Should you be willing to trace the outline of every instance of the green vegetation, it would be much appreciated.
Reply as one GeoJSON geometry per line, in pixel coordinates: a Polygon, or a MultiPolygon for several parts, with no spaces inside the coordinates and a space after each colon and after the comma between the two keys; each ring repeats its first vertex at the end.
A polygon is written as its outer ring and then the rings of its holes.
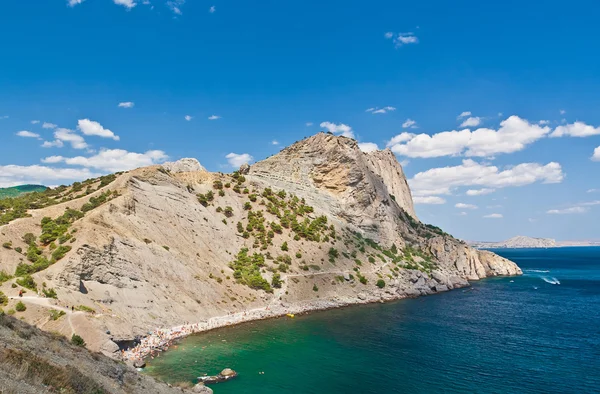
{"type": "Polygon", "coordinates": [[[7,305],[9,300],[7,296],[1,291],[0,292],[0,306],[5,306],[7,305]]]}
{"type": "Polygon", "coordinates": [[[44,288],[42,291],[46,298],[50,298],[57,299],[58,297],[56,292],[53,288],[47,289],[44,288]]]}
{"type": "Polygon", "coordinates": [[[95,314],[95,310],[92,308],[88,307],[84,305],[80,305],[74,309],[85,312],[93,314],[95,314]]]}
{"type": "Polygon", "coordinates": [[[314,284],[312,289],[313,291],[318,292],[319,289],[317,285],[315,284],[314,284]]]}
{"type": "Polygon", "coordinates": [[[37,290],[37,285],[33,278],[28,274],[27,274],[23,276],[23,277],[16,280],[16,283],[21,286],[29,289],[35,291],[37,290]]]}
{"type": "Polygon", "coordinates": [[[12,277],[4,271],[0,271],[0,285],[5,282],[13,278],[12,277]]]}
{"type": "Polygon", "coordinates": [[[248,248],[243,248],[237,255],[235,260],[230,263],[230,267],[235,271],[233,275],[237,282],[244,284],[253,289],[261,289],[268,292],[272,291],[270,285],[267,280],[263,278],[259,269],[265,265],[265,259],[263,255],[255,252],[252,256],[248,255],[248,248]]]}
{"type": "Polygon", "coordinates": [[[271,284],[273,288],[281,288],[282,284],[281,275],[278,273],[274,273],[273,275],[271,284]]]}
{"type": "Polygon", "coordinates": [[[376,286],[379,288],[384,288],[385,286],[385,281],[382,279],[378,279],[377,283],[376,281],[376,286]]]}
{"type": "Polygon", "coordinates": [[[284,242],[281,246],[281,250],[284,251],[288,251],[289,249],[288,250],[288,246],[287,242],[284,242]]]}
{"type": "Polygon", "coordinates": [[[76,346],[81,347],[85,347],[86,345],[86,344],[83,338],[80,336],[76,334],[73,334],[71,339],[71,343],[76,346]]]}
{"type": "Polygon", "coordinates": [[[27,308],[23,302],[20,301],[16,304],[15,309],[18,312],[22,312],[26,311],[27,308]]]}
{"type": "Polygon", "coordinates": [[[212,202],[214,199],[214,195],[212,191],[208,191],[207,193],[203,194],[199,193],[197,194],[197,198],[201,205],[204,205],[202,206],[207,207],[211,201],[212,202]]]}
{"type": "Polygon", "coordinates": [[[0,188],[0,199],[11,198],[15,198],[27,193],[39,192],[43,192],[49,189],[45,186],[39,185],[22,185],[18,186],[5,188],[0,188]]]}
{"type": "Polygon", "coordinates": [[[63,311],[55,310],[50,310],[50,318],[54,321],[58,320],[58,319],[67,314],[63,311]]]}

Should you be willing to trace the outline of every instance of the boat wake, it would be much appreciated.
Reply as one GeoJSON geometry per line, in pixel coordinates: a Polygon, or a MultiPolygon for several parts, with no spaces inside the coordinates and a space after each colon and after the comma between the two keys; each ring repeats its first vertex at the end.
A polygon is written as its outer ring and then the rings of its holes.
{"type": "Polygon", "coordinates": [[[532,269],[530,270],[522,270],[525,272],[544,273],[548,273],[551,271],[547,270],[538,270],[532,269]]]}
{"type": "Polygon", "coordinates": [[[560,281],[557,279],[553,277],[551,278],[545,277],[541,277],[541,279],[548,283],[555,285],[560,285],[560,281]]]}

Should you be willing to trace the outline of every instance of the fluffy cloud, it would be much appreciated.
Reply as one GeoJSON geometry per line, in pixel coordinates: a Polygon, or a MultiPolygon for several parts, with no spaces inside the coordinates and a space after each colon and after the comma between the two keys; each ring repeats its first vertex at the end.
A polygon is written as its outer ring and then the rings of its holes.
{"type": "Polygon", "coordinates": [[[480,125],[481,123],[481,118],[479,117],[470,117],[466,119],[461,123],[460,127],[476,127],[480,125]]]}
{"type": "Polygon", "coordinates": [[[516,116],[512,116],[501,122],[498,131],[486,128],[480,128],[473,131],[467,129],[441,132],[433,135],[424,134],[412,135],[404,133],[392,138],[389,145],[395,153],[410,157],[418,157],[425,158],[460,155],[485,157],[501,153],[510,153],[522,150],[525,146],[534,142],[545,136],[550,132],[550,128],[531,123],[516,116]]]}
{"type": "Polygon", "coordinates": [[[133,108],[135,104],[134,102],[122,102],[118,104],[119,109],[120,108],[133,108]]]}
{"type": "Polygon", "coordinates": [[[595,200],[597,201],[592,201],[580,203],[573,206],[562,209],[553,209],[546,212],[548,214],[571,214],[586,213],[589,209],[589,207],[593,206],[600,205],[600,200],[595,200]]]}
{"type": "Polygon", "coordinates": [[[135,7],[137,5],[134,0],[113,0],[116,5],[121,5],[127,8],[127,9],[131,9],[135,7]]]}
{"type": "Polygon", "coordinates": [[[29,123],[34,124],[38,124],[41,122],[38,120],[33,120],[29,123]]]}
{"type": "Polygon", "coordinates": [[[210,120],[217,120],[221,118],[221,116],[215,115],[211,115],[211,116],[207,118],[210,120]]]}
{"type": "Polygon", "coordinates": [[[98,176],[99,174],[94,173],[87,169],[54,168],[45,166],[35,165],[28,166],[10,165],[0,166],[0,187],[8,187],[23,184],[53,184],[90,178],[98,176]]]}
{"type": "Polygon", "coordinates": [[[44,147],[49,147],[53,146],[58,147],[62,147],[62,143],[67,142],[71,144],[74,149],[84,149],[88,148],[88,144],[85,141],[83,137],[77,134],[72,130],[63,128],[59,128],[54,131],[54,136],[57,140],[63,142],[61,143],[54,141],[54,143],[50,143],[46,146],[46,141],[43,146],[44,147]],[[50,144],[55,144],[51,146],[50,144]]]}
{"type": "Polygon", "coordinates": [[[93,136],[97,136],[105,138],[110,138],[116,141],[119,141],[120,137],[116,135],[110,130],[105,128],[99,123],[95,121],[92,121],[88,119],[83,119],[78,121],[78,128],[84,135],[93,136]]]}
{"type": "Polygon", "coordinates": [[[216,8],[215,6],[211,6],[209,9],[209,13],[213,13],[216,12],[216,8]]]}
{"type": "Polygon", "coordinates": [[[562,115],[566,114],[566,111],[563,109],[562,109],[558,112],[562,115]]]}
{"type": "Polygon", "coordinates": [[[553,162],[543,165],[536,163],[524,163],[502,170],[495,166],[481,164],[467,158],[461,165],[449,167],[435,168],[417,174],[408,181],[415,195],[430,195],[451,194],[453,189],[463,186],[477,186],[491,188],[499,188],[523,186],[537,182],[550,183],[560,183],[564,177],[560,163],[553,162]]]}
{"type": "Polygon", "coordinates": [[[358,146],[360,150],[366,153],[376,151],[379,149],[377,144],[369,142],[364,142],[366,143],[359,143],[358,146]]]}
{"type": "Polygon", "coordinates": [[[187,115],[183,118],[187,121],[191,121],[193,118],[192,116],[188,115],[187,115]]]}
{"type": "Polygon", "coordinates": [[[403,128],[417,128],[416,122],[417,124],[417,122],[409,118],[409,119],[406,120],[402,125],[403,128]]]}
{"type": "Polygon", "coordinates": [[[586,137],[596,135],[600,135],[600,127],[595,128],[582,122],[577,121],[577,122],[570,124],[558,126],[550,136],[551,137],[560,137],[564,136],[579,137],[586,137]]]}
{"type": "Polygon", "coordinates": [[[64,146],[64,143],[60,140],[56,139],[58,140],[50,141],[44,141],[44,142],[41,146],[44,148],[50,148],[55,147],[60,148],[64,146]]]}
{"type": "Polygon", "coordinates": [[[181,6],[185,4],[185,0],[169,0],[171,1],[167,1],[167,5],[171,10],[174,13],[178,15],[182,15],[181,6]]]}
{"type": "Polygon", "coordinates": [[[490,194],[494,192],[496,190],[494,189],[485,188],[481,189],[473,189],[467,190],[466,195],[471,196],[476,196],[490,194]]]}
{"type": "Polygon", "coordinates": [[[270,143],[273,145],[279,145],[279,142],[276,140],[274,140],[270,143]]]}
{"type": "Polygon", "coordinates": [[[415,134],[410,133],[406,132],[400,133],[402,134],[397,135],[390,140],[386,145],[388,148],[400,143],[412,140],[415,136],[415,134]]]}
{"type": "Polygon", "coordinates": [[[121,149],[105,149],[94,155],[89,157],[79,156],[70,158],[66,158],[61,156],[52,156],[41,160],[47,163],[54,163],[63,162],[69,165],[80,166],[88,168],[93,168],[107,172],[113,172],[130,170],[135,168],[148,166],[160,163],[166,160],[168,157],[163,151],[157,150],[153,150],[142,153],[129,152],[121,149]]]}
{"type": "Polygon", "coordinates": [[[595,148],[594,152],[591,158],[591,160],[596,161],[600,161],[600,146],[596,148],[595,148]]]}
{"type": "Polygon", "coordinates": [[[400,33],[396,34],[392,32],[388,32],[384,35],[386,39],[392,39],[393,42],[396,48],[403,46],[403,45],[414,44],[418,43],[418,38],[412,32],[400,33]]]}
{"type": "Polygon", "coordinates": [[[432,205],[436,205],[445,204],[446,200],[440,197],[436,196],[415,196],[413,199],[414,204],[432,205]]]}
{"type": "Polygon", "coordinates": [[[454,205],[456,208],[465,209],[478,209],[478,207],[476,205],[463,203],[458,203],[454,205]]]}
{"type": "Polygon", "coordinates": [[[233,153],[229,153],[229,154],[225,156],[232,167],[237,168],[244,164],[247,164],[253,161],[253,157],[249,154],[247,153],[239,154],[233,153]]]}
{"type": "Polygon", "coordinates": [[[16,135],[21,137],[28,138],[35,138],[40,139],[40,135],[39,134],[24,130],[16,133],[16,135]]]}
{"type": "Polygon", "coordinates": [[[461,119],[462,118],[471,116],[473,114],[469,111],[465,111],[461,113],[457,118],[457,119],[461,119]]]}
{"type": "Polygon", "coordinates": [[[54,129],[58,126],[55,124],[47,122],[44,122],[42,125],[43,128],[46,129],[54,129]]]}
{"type": "Polygon", "coordinates": [[[67,4],[69,7],[73,7],[77,5],[82,3],[85,0],[68,0],[67,3],[67,4]]]}
{"type": "Polygon", "coordinates": [[[313,126],[313,123],[312,122],[308,122],[305,124],[308,128],[309,127],[313,126]]]}
{"type": "Polygon", "coordinates": [[[326,129],[330,132],[335,134],[339,134],[342,136],[350,138],[354,138],[354,133],[351,127],[345,124],[341,123],[339,125],[329,122],[322,122],[319,126],[325,129],[326,129]]]}
{"type": "Polygon", "coordinates": [[[483,216],[483,218],[499,219],[503,218],[503,215],[498,213],[494,213],[490,214],[483,216]]]}

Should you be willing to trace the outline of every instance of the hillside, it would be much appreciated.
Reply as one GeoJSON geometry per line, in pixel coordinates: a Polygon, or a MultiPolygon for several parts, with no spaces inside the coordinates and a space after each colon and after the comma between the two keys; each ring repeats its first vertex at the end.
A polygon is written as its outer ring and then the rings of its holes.
{"type": "Polygon", "coordinates": [[[14,206],[5,207],[2,216],[7,224],[0,228],[0,289],[10,298],[4,309],[45,330],[83,336],[91,349],[115,355],[119,348],[159,327],[174,327],[186,322],[206,322],[232,314],[263,316],[430,294],[468,285],[468,281],[499,275],[514,275],[522,273],[515,264],[492,253],[475,250],[432,225],[422,224],[415,215],[411,195],[402,168],[390,150],[364,154],[353,139],[320,133],[288,147],[276,155],[231,174],[209,173],[193,158],[163,166],[153,166],[88,181],[52,192],[27,203],[38,209],[19,210],[14,206]],[[29,288],[22,300],[27,306],[26,312],[14,311],[18,290],[29,288]],[[51,309],[65,308],[66,314],[56,320],[50,318],[51,309]]]}
{"type": "Polygon", "coordinates": [[[137,373],[134,369],[98,353],[93,353],[84,348],[73,345],[63,337],[44,332],[14,318],[0,313],[0,350],[0,392],[8,394],[12,393],[25,394],[62,393],[82,394],[119,393],[154,393],[158,394],[183,393],[180,389],[172,388],[149,377],[137,373]]]}
{"type": "Polygon", "coordinates": [[[46,186],[38,185],[21,185],[17,186],[5,188],[0,188],[0,199],[16,197],[26,193],[37,192],[44,192],[47,188],[46,186]]]}
{"type": "Polygon", "coordinates": [[[507,240],[499,242],[468,242],[471,246],[479,248],[545,248],[554,247],[558,246],[556,241],[554,239],[544,238],[536,238],[524,236],[516,236],[507,240]]]}

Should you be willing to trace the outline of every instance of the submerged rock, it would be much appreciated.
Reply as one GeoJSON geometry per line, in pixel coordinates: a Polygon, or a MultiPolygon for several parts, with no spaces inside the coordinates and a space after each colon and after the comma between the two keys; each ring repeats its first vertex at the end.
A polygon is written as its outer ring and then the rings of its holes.
{"type": "Polygon", "coordinates": [[[213,392],[213,390],[208,387],[207,388],[203,382],[200,382],[193,387],[192,391],[193,393],[212,394],[213,392]]]}

